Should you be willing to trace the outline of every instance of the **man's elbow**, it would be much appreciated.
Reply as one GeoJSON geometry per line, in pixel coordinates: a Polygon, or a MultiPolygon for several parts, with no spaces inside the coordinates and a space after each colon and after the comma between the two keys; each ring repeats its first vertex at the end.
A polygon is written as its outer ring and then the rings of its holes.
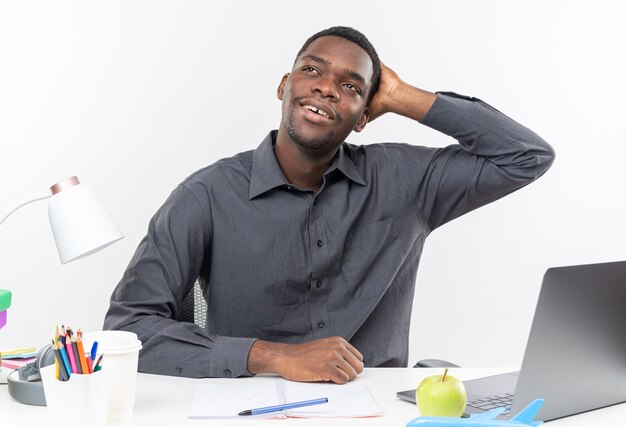
{"type": "Polygon", "coordinates": [[[530,182],[536,180],[548,171],[554,162],[556,154],[554,148],[539,136],[536,136],[536,138],[525,145],[529,148],[518,156],[517,162],[515,161],[507,168],[508,172],[520,180],[530,182]]]}
{"type": "Polygon", "coordinates": [[[537,154],[535,155],[537,172],[535,179],[539,178],[541,176],[549,170],[555,161],[556,153],[553,147],[544,140],[540,138],[541,142],[539,145],[541,148],[537,154]]]}

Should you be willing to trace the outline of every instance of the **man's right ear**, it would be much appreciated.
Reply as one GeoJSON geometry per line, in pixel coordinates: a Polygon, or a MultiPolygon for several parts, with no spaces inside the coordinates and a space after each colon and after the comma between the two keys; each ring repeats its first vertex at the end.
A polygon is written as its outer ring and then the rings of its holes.
{"type": "Polygon", "coordinates": [[[291,73],[286,73],[282,78],[277,90],[277,95],[278,99],[282,101],[284,92],[284,88],[286,84],[288,78],[290,74],[291,73]]]}

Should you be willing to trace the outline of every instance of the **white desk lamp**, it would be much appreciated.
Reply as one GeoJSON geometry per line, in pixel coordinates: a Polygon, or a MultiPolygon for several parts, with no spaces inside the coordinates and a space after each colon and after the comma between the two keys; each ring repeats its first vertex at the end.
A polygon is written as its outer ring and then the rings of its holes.
{"type": "Polygon", "coordinates": [[[50,187],[50,193],[36,196],[20,203],[10,210],[0,221],[0,225],[14,212],[29,203],[44,199],[50,198],[48,210],[50,223],[60,258],[62,264],[90,255],[124,237],[120,230],[114,222],[103,202],[92,190],[79,182],[78,178],[75,176],[59,182],[50,187]]]}
{"type": "MultiPolygon", "coordinates": [[[[79,182],[78,178],[75,176],[59,182],[50,187],[50,193],[35,196],[16,205],[5,215],[0,218],[0,226],[14,212],[20,208],[32,202],[49,198],[48,214],[58,253],[62,264],[90,255],[123,238],[123,234],[115,223],[103,202],[92,190],[79,182]]],[[[43,400],[43,391],[40,383],[27,383],[23,386],[9,378],[9,390],[16,399],[26,403],[35,404],[20,399],[23,390],[27,390],[25,399],[28,400],[34,386],[39,386],[39,391],[35,390],[43,400]],[[12,393],[18,393],[19,397],[12,393]]],[[[0,379],[3,370],[0,366],[0,379]]]]}

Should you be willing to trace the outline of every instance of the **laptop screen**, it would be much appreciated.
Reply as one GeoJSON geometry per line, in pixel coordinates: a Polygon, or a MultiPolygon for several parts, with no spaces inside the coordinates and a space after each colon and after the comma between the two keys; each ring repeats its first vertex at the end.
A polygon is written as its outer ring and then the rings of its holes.
{"type": "Polygon", "coordinates": [[[551,268],[545,274],[522,365],[518,380],[511,413],[516,413],[538,397],[546,400],[536,419],[550,420],[626,401],[626,262],[609,263],[551,268]]]}

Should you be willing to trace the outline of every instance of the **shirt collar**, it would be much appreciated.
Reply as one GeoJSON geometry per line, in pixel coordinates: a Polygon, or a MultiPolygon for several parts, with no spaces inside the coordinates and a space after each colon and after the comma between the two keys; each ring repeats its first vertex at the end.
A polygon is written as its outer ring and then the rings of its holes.
{"type": "MultiPolygon", "coordinates": [[[[289,184],[280,167],[274,153],[273,149],[277,133],[277,130],[273,130],[267,135],[253,154],[250,185],[249,190],[249,200],[250,200],[274,188],[287,185],[289,184]]],[[[334,158],[330,166],[325,175],[336,169],[340,171],[348,178],[360,185],[367,185],[357,170],[349,154],[345,143],[341,145],[338,154],[334,158]]]]}
{"type": "Polygon", "coordinates": [[[281,169],[277,161],[273,150],[274,142],[276,137],[277,131],[273,129],[265,138],[253,154],[250,185],[249,190],[249,199],[251,200],[261,194],[274,188],[289,184],[281,169]]]}
{"type": "Polygon", "coordinates": [[[365,186],[367,185],[358,171],[351,156],[348,151],[348,145],[344,142],[340,147],[338,154],[334,158],[329,168],[326,172],[325,175],[336,169],[343,173],[347,178],[360,185],[365,186]]]}

